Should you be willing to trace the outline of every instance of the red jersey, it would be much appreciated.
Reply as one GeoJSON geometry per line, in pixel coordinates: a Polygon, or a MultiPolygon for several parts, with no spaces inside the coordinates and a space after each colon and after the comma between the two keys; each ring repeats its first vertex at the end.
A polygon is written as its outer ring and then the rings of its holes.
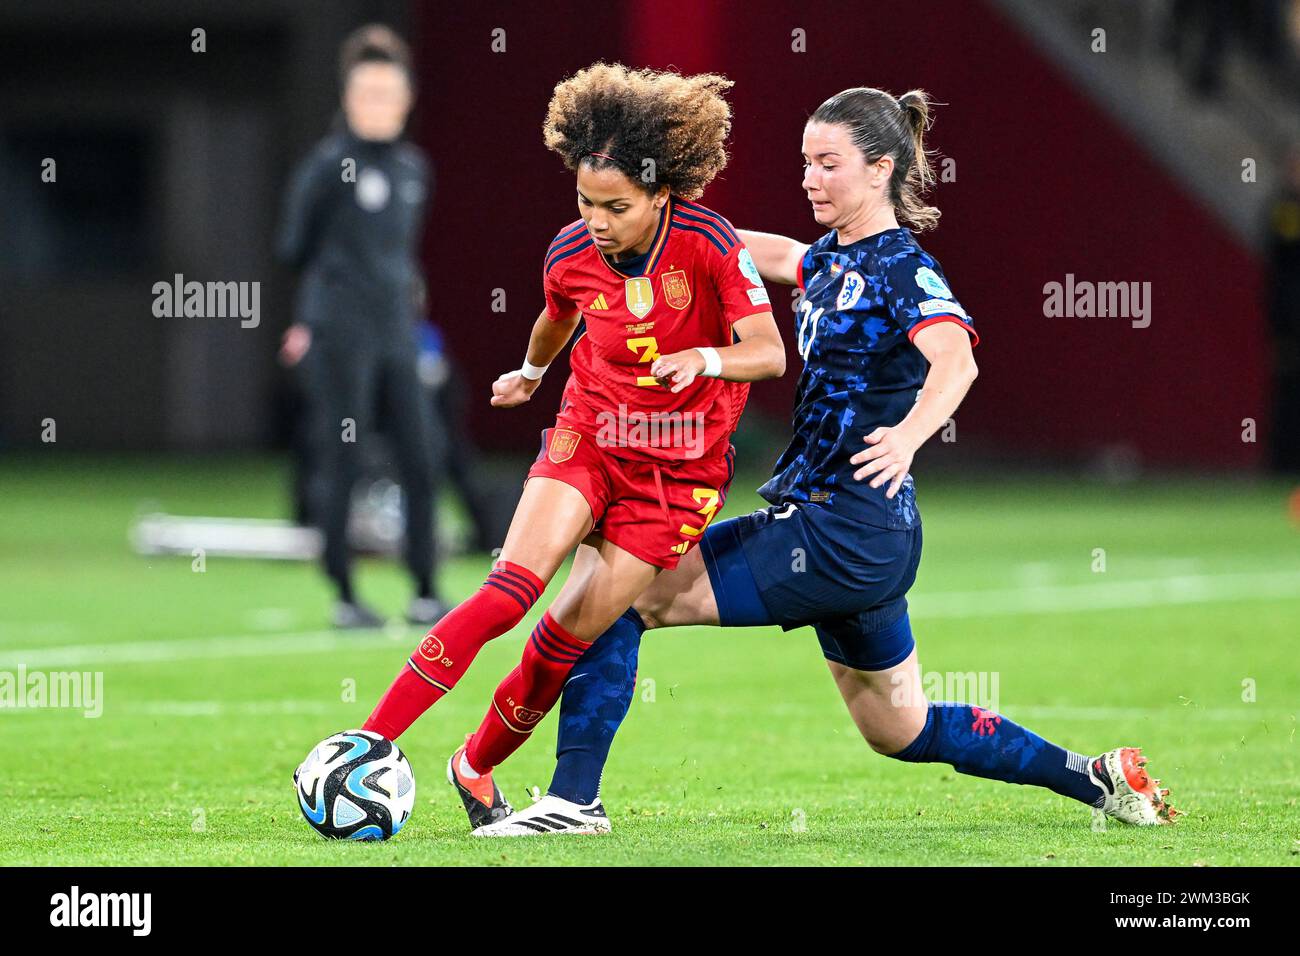
{"type": "Polygon", "coordinates": [[[772,311],[768,295],[751,257],[727,219],[698,204],[671,196],[663,211],[651,246],[640,266],[621,273],[598,250],[582,219],[563,228],[550,245],[543,268],[547,315],[554,321],[581,310],[587,328],[571,350],[571,369],[557,423],[593,436],[610,454],[624,459],[670,461],[724,455],[748,394],[748,385],[701,377],[677,395],[658,383],[649,372],[658,357],[696,347],[733,345],[732,323],[749,316],[772,311]]]}

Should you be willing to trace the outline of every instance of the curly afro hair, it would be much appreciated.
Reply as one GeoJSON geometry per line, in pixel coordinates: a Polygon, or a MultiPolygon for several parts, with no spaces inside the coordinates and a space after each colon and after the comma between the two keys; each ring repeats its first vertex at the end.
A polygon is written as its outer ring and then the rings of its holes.
{"type": "Polygon", "coordinates": [[[731,109],[722,96],[733,82],[717,74],[684,75],[650,70],[630,70],[622,65],[599,63],[580,71],[555,86],[543,128],[545,145],[562,157],[567,168],[576,172],[584,161],[591,169],[616,168],[653,195],[661,185],[683,199],[696,199],[729,161],[725,146],[731,123],[731,109]]]}

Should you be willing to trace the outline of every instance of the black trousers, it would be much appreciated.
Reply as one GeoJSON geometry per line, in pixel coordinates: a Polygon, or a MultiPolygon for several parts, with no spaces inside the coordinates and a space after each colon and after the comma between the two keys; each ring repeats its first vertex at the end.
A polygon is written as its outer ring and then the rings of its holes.
{"type": "Polygon", "coordinates": [[[1271,449],[1271,465],[1273,470],[1285,474],[1300,475],[1300,371],[1291,371],[1286,374],[1280,373],[1275,377],[1271,449]]]}
{"type": "Polygon", "coordinates": [[[381,417],[406,501],[405,562],[417,582],[431,579],[434,565],[434,463],[445,457],[441,430],[435,428],[430,404],[417,372],[417,351],[414,341],[398,345],[370,342],[352,335],[338,336],[327,330],[313,330],[313,341],[300,366],[306,401],[306,426],[310,461],[307,494],[312,523],[323,531],[325,570],[346,595],[350,590],[350,559],[347,530],[352,491],[363,470],[363,453],[372,443],[381,417]]]}
{"type": "Polygon", "coordinates": [[[465,405],[469,389],[458,367],[451,363],[446,380],[435,391],[433,398],[433,417],[439,438],[434,445],[449,451],[438,456],[438,468],[435,486],[441,488],[443,479],[450,481],[468,513],[474,530],[473,549],[488,553],[503,542],[513,511],[518,489],[514,482],[507,482],[504,491],[508,501],[503,512],[495,487],[480,467],[477,451],[466,424],[465,405]]]}

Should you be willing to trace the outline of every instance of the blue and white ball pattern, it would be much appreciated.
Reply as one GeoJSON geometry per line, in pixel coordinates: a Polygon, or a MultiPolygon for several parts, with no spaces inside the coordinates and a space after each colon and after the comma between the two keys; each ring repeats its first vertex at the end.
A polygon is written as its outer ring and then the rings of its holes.
{"type": "Polygon", "coordinates": [[[360,730],[349,730],[332,735],[313,748],[294,773],[297,802],[307,822],[321,835],[329,839],[386,840],[399,832],[413,810],[415,795],[414,775],[408,760],[395,743],[376,733],[360,730]]]}

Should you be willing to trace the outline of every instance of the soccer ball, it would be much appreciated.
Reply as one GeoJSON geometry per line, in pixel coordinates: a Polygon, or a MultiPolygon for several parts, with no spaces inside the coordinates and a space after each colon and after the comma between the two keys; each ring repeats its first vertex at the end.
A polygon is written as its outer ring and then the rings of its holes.
{"type": "Polygon", "coordinates": [[[398,833],[411,814],[415,798],[415,781],[409,762],[395,743],[376,733],[360,730],[350,730],[331,735],[314,748],[293,774],[299,806],[308,823],[322,836],[330,839],[385,840],[398,833]]]}

